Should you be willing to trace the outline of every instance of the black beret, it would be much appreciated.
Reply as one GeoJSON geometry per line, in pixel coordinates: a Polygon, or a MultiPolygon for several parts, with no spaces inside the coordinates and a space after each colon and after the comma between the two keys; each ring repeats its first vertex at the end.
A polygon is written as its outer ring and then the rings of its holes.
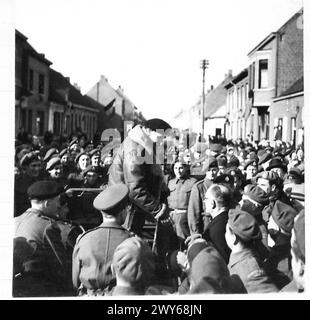
{"type": "Polygon", "coordinates": [[[225,174],[222,174],[216,177],[213,182],[215,184],[229,184],[231,186],[235,185],[234,184],[234,179],[232,175],[227,174],[223,173],[225,174]]]}
{"type": "Polygon", "coordinates": [[[115,209],[121,205],[122,203],[127,201],[128,197],[129,191],[128,187],[124,184],[119,183],[121,184],[116,184],[108,187],[103,191],[94,199],[93,204],[94,208],[107,213],[115,214],[119,213],[115,209]]]}
{"type": "Polygon", "coordinates": [[[244,195],[262,205],[268,205],[269,201],[269,197],[265,191],[258,186],[256,185],[247,185],[244,190],[244,195]]]}
{"type": "Polygon", "coordinates": [[[40,161],[40,160],[38,156],[35,152],[31,152],[26,154],[25,154],[20,161],[20,166],[27,166],[32,162],[36,161],[40,161]]]}
{"type": "Polygon", "coordinates": [[[161,119],[155,118],[146,121],[145,126],[150,129],[154,131],[156,131],[156,129],[162,129],[164,130],[171,129],[171,127],[168,123],[161,119]]]}
{"type": "Polygon", "coordinates": [[[301,170],[296,167],[294,167],[290,169],[288,175],[288,176],[292,176],[299,179],[302,179],[302,175],[303,177],[301,170]]]}
{"type": "Polygon", "coordinates": [[[84,151],[80,152],[75,158],[75,162],[78,163],[79,159],[82,155],[89,155],[84,151]]]}
{"type": "Polygon", "coordinates": [[[292,207],[284,203],[279,200],[277,200],[273,208],[272,212],[272,216],[274,220],[279,227],[285,231],[290,233],[293,227],[294,223],[294,219],[297,214],[297,211],[292,207]]]}
{"type": "Polygon", "coordinates": [[[224,156],[221,156],[217,157],[218,166],[222,166],[226,167],[227,165],[227,158],[224,156]]]}
{"type": "Polygon", "coordinates": [[[260,165],[266,162],[271,159],[272,159],[272,154],[268,153],[264,153],[259,159],[259,163],[260,165]]]}
{"type": "Polygon", "coordinates": [[[92,144],[93,145],[94,145],[93,140],[89,140],[85,142],[83,148],[87,148],[86,147],[92,144]]]}
{"type": "Polygon", "coordinates": [[[89,152],[90,159],[91,158],[94,156],[100,156],[101,154],[100,150],[96,148],[92,150],[89,152]]]}
{"type": "Polygon", "coordinates": [[[287,167],[280,159],[276,158],[274,159],[272,159],[269,164],[268,168],[266,170],[268,171],[274,168],[283,168],[281,169],[285,172],[287,172],[287,167]]]}
{"type": "Polygon", "coordinates": [[[59,153],[57,149],[56,148],[52,148],[48,150],[45,155],[43,159],[44,162],[48,162],[54,154],[58,154],[59,153]]]}
{"type": "Polygon", "coordinates": [[[210,158],[206,159],[206,163],[205,161],[206,166],[207,167],[205,167],[207,171],[211,169],[212,168],[216,168],[218,167],[218,163],[216,158],[212,157],[208,157],[210,158]]]}
{"type": "Polygon", "coordinates": [[[57,164],[61,164],[61,160],[60,157],[54,157],[52,158],[47,162],[46,169],[48,171],[53,169],[57,164]]]}
{"type": "Polygon", "coordinates": [[[45,200],[48,199],[53,198],[57,196],[63,192],[63,190],[59,185],[59,184],[53,181],[47,181],[42,180],[44,181],[38,181],[34,183],[28,188],[27,192],[29,199],[45,200]]]}
{"type": "Polygon", "coordinates": [[[252,240],[256,240],[261,239],[261,234],[259,226],[255,218],[249,213],[245,211],[243,211],[239,209],[230,209],[229,212],[228,224],[234,233],[236,235],[241,239],[246,242],[248,242],[252,240]]]}

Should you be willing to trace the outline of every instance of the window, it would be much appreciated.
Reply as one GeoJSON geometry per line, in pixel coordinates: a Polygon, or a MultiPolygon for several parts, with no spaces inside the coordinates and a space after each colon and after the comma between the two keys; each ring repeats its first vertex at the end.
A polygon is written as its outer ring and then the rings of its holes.
{"type": "Polygon", "coordinates": [[[255,62],[253,62],[252,67],[252,73],[251,82],[252,80],[251,88],[254,89],[255,87],[255,62]]]}
{"type": "Polygon", "coordinates": [[[32,69],[29,69],[29,90],[32,91],[33,91],[33,81],[34,73],[32,69]]]}
{"type": "Polygon", "coordinates": [[[44,84],[45,80],[44,75],[40,74],[39,75],[39,91],[38,89],[39,94],[44,94],[44,84]]]}
{"type": "Polygon", "coordinates": [[[259,88],[267,88],[268,86],[268,60],[266,59],[262,60],[259,60],[259,88]]]}
{"type": "Polygon", "coordinates": [[[265,137],[268,141],[269,140],[269,136],[270,120],[270,115],[268,112],[266,115],[266,130],[265,137]]]}
{"type": "Polygon", "coordinates": [[[44,112],[42,111],[37,111],[36,122],[36,134],[39,135],[43,135],[44,129],[44,112]]]}
{"type": "Polygon", "coordinates": [[[292,118],[291,119],[291,131],[290,138],[293,143],[294,146],[296,142],[296,118],[294,117],[292,118]]]}

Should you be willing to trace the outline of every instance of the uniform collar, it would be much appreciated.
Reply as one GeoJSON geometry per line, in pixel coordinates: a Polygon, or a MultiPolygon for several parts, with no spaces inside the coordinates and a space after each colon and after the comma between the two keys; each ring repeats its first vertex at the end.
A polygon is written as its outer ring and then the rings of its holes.
{"type": "Polygon", "coordinates": [[[99,226],[104,227],[118,228],[123,229],[123,227],[116,222],[114,221],[103,221],[101,225],[99,226]]]}
{"type": "Polygon", "coordinates": [[[251,249],[245,248],[241,251],[237,252],[231,252],[228,266],[230,267],[228,268],[233,268],[236,264],[245,259],[249,256],[253,256],[254,254],[254,253],[251,249]]]}

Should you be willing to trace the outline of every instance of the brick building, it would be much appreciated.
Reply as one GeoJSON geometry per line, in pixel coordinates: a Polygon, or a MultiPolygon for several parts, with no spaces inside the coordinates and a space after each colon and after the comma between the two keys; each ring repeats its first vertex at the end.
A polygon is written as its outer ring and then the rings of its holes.
{"type": "Polygon", "coordinates": [[[277,31],[277,43],[278,51],[277,55],[276,84],[276,91],[271,103],[270,112],[270,120],[272,137],[276,137],[285,141],[291,141],[296,145],[303,143],[303,130],[304,126],[303,119],[304,92],[303,73],[303,12],[301,9],[277,31]]]}
{"type": "Polygon", "coordinates": [[[28,42],[26,36],[16,30],[15,35],[15,136],[22,126],[26,132],[38,135],[42,135],[48,129],[49,85],[49,67],[52,63],[42,54],[38,53],[28,42]]]}

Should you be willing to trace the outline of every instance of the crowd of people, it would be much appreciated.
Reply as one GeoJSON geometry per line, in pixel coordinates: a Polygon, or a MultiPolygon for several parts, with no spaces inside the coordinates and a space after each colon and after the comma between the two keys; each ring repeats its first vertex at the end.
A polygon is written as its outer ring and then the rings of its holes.
{"type": "Polygon", "coordinates": [[[305,264],[304,179],[304,156],[303,147],[280,141],[253,143],[246,141],[228,141],[223,137],[209,137],[208,142],[199,136],[194,142],[175,134],[163,136],[162,132],[172,129],[168,123],[160,119],[151,119],[132,128],[121,144],[109,149],[97,136],[90,140],[80,131],[68,139],[55,139],[48,132],[42,142],[38,137],[21,134],[16,139],[14,207],[15,232],[14,245],[13,296],[20,297],[103,295],[165,295],[242,293],[303,292],[305,264]],[[164,150],[162,159],[158,150],[164,150]]]}

